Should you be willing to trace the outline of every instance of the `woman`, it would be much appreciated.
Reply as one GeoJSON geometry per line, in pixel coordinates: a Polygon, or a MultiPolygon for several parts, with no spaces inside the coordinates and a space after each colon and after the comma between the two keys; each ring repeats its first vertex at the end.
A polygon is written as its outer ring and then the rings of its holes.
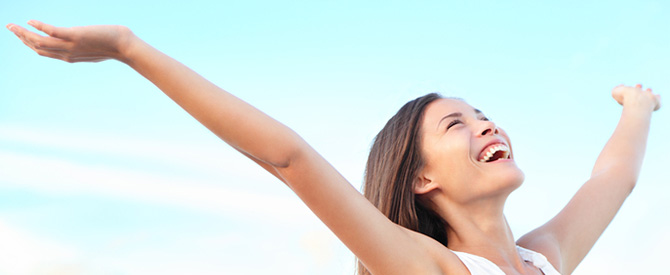
{"type": "Polygon", "coordinates": [[[70,62],[92,62],[115,59],[127,64],[152,82],[189,113],[218,136],[289,186],[359,259],[359,274],[560,274],[570,274],[584,257],[604,230],[636,183],[645,148],[651,114],[660,107],[660,97],[640,87],[617,86],[611,94],[623,107],[622,117],[615,131],[597,161],[591,177],[562,211],[546,224],[515,241],[502,212],[507,196],[522,183],[524,176],[515,164],[509,136],[481,113],[461,100],[444,98],[431,94],[410,101],[391,119],[375,139],[366,170],[365,199],[339,173],[292,130],[209,82],[191,70],[140,40],[127,28],[119,26],[98,26],[59,28],[36,21],[28,23],[49,36],[41,36],[14,24],[7,25],[26,45],[41,55],[70,62]]]}

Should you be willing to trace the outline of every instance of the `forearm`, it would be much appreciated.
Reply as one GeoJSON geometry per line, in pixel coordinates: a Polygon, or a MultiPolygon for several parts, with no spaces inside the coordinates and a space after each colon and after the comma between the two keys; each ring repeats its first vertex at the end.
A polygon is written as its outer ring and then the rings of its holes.
{"type": "Polygon", "coordinates": [[[127,48],[122,51],[120,60],[127,64],[153,83],[167,95],[201,123],[226,142],[235,148],[248,154],[261,161],[276,167],[286,167],[294,155],[305,145],[303,140],[291,129],[273,119],[257,109],[213,84],[187,67],[152,47],[132,34],[127,48]]]}
{"type": "Polygon", "coordinates": [[[614,132],[601,153],[598,158],[592,172],[592,177],[607,174],[626,183],[634,185],[637,180],[644,156],[650,124],[651,114],[653,112],[644,106],[640,106],[633,104],[628,105],[624,105],[620,120],[614,132]]]}

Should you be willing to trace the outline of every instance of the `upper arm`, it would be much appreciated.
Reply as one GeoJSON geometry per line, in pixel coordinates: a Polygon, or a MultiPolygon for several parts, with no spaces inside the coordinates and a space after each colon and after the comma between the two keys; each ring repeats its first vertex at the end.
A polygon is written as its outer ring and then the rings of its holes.
{"type": "Polygon", "coordinates": [[[429,251],[426,246],[417,241],[417,234],[392,222],[375,207],[350,184],[327,162],[316,152],[305,144],[305,149],[293,159],[287,167],[277,169],[278,174],[303,201],[324,223],[364,264],[374,274],[425,274],[428,269],[437,269],[438,265],[434,258],[429,256],[429,251]]]}
{"type": "Polygon", "coordinates": [[[622,184],[621,180],[615,173],[603,173],[593,177],[584,184],[564,208],[552,219],[542,226],[519,239],[519,244],[546,254],[555,266],[561,269],[561,273],[570,274],[584,258],[612,220],[631,191],[630,185],[622,184]]]}

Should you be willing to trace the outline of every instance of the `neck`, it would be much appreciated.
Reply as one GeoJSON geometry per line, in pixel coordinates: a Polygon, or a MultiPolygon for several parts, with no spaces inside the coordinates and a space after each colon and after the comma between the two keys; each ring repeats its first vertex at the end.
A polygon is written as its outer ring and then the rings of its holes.
{"type": "Polygon", "coordinates": [[[502,267],[508,267],[519,270],[523,269],[524,263],[517,251],[514,237],[503,213],[504,202],[506,198],[495,200],[488,199],[476,202],[463,206],[450,204],[444,199],[436,205],[440,216],[446,220],[448,225],[447,230],[448,248],[457,251],[465,252],[483,257],[502,267]]]}

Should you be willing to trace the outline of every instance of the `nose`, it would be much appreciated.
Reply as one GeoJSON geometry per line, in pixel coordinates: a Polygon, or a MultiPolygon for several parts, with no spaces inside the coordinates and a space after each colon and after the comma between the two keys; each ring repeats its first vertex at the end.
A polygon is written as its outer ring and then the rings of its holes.
{"type": "Polygon", "coordinates": [[[495,124],[491,121],[481,121],[484,122],[482,126],[483,128],[480,133],[479,136],[494,135],[499,134],[499,130],[495,124]]]}

